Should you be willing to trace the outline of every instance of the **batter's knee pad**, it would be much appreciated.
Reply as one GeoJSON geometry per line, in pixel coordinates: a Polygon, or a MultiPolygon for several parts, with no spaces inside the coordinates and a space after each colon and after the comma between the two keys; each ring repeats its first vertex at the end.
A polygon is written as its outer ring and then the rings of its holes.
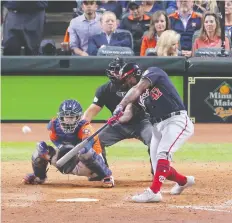
{"type": "Polygon", "coordinates": [[[94,173],[95,173],[102,179],[108,176],[111,176],[112,174],[111,170],[108,168],[104,161],[102,157],[95,152],[91,147],[91,149],[83,148],[80,152],[78,157],[81,162],[85,164],[87,168],[88,168],[94,173]]]}
{"type": "MultiPolygon", "coordinates": [[[[67,174],[71,173],[73,169],[74,169],[78,162],[78,158],[79,157],[75,156],[72,158],[66,163],[61,167],[57,168],[62,174],[67,174]]],[[[57,159],[58,160],[71,150],[75,147],[72,145],[63,145],[63,146],[59,148],[59,151],[57,159]]]]}

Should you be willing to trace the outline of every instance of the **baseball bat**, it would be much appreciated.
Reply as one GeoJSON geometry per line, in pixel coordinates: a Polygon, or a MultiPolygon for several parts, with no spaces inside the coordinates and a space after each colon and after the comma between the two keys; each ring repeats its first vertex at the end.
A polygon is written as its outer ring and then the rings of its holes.
{"type": "Polygon", "coordinates": [[[63,166],[66,163],[72,158],[76,155],[77,155],[80,150],[86,146],[89,142],[90,141],[98,134],[104,129],[107,127],[108,123],[108,122],[99,129],[92,135],[80,143],[78,144],[71,150],[62,157],[56,162],[56,166],[59,168],[63,166]]]}

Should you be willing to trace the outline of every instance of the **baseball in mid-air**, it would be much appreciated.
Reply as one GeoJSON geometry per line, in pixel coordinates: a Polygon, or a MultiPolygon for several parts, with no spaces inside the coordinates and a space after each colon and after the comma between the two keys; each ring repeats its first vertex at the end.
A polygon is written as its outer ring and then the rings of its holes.
{"type": "Polygon", "coordinates": [[[22,131],[24,134],[29,133],[31,132],[31,128],[30,127],[25,125],[25,126],[22,127],[22,131]]]}

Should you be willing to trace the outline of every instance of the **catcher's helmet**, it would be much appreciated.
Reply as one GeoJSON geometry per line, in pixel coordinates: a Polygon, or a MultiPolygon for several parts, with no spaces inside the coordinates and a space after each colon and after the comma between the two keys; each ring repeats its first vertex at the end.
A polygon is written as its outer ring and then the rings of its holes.
{"type": "Polygon", "coordinates": [[[73,133],[75,130],[81,118],[82,114],[82,108],[80,104],[75,100],[66,100],[62,102],[59,108],[59,112],[57,113],[58,117],[61,127],[65,134],[66,133],[73,133]]]}
{"type": "Polygon", "coordinates": [[[140,80],[142,73],[142,71],[138,64],[134,63],[127,63],[121,58],[116,58],[110,63],[108,69],[106,69],[106,73],[112,83],[119,85],[125,84],[124,83],[127,77],[132,76],[134,76],[137,80],[138,81],[140,80]]]}

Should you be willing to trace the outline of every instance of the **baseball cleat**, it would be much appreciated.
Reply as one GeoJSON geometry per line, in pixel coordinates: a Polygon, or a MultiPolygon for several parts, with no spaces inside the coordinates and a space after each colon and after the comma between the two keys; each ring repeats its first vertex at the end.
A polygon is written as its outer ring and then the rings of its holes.
{"type": "Polygon", "coordinates": [[[192,176],[186,176],[187,178],[187,183],[183,186],[181,186],[177,183],[174,185],[170,192],[171,195],[177,195],[181,194],[184,189],[188,187],[190,187],[195,184],[195,178],[192,176]]]}
{"type": "Polygon", "coordinates": [[[146,188],[148,189],[145,189],[143,193],[138,195],[136,195],[132,197],[132,201],[139,203],[147,203],[158,202],[162,201],[162,196],[160,192],[156,193],[154,193],[150,188],[146,188]]]}
{"type": "Polygon", "coordinates": [[[34,173],[30,173],[32,174],[28,174],[23,178],[22,183],[27,184],[42,184],[46,181],[46,177],[45,179],[41,179],[38,177],[36,177],[34,173]]]}
{"type": "Polygon", "coordinates": [[[111,177],[105,177],[102,182],[102,187],[105,188],[111,188],[115,186],[113,185],[115,185],[113,176],[109,176],[111,177]]]}
{"type": "Polygon", "coordinates": [[[23,178],[22,183],[27,184],[34,184],[34,181],[36,177],[34,174],[35,173],[30,173],[32,174],[28,174],[23,178]]]}

